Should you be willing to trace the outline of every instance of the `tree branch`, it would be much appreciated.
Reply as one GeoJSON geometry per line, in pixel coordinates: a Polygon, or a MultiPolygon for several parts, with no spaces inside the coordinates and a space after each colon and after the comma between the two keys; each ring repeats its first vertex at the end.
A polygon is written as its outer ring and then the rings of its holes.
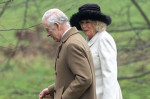
{"type": "Polygon", "coordinates": [[[26,24],[26,20],[28,8],[28,4],[29,0],[26,0],[25,8],[24,15],[23,28],[24,28],[26,24]]]}
{"type": "Polygon", "coordinates": [[[10,29],[4,29],[0,30],[1,31],[11,31],[22,30],[26,30],[37,26],[43,24],[41,23],[37,24],[26,28],[14,29],[16,28],[12,29],[14,28],[10,29]]]}
{"type": "Polygon", "coordinates": [[[14,0],[7,0],[9,1],[0,2],[0,4],[11,2],[14,0]]]}
{"type": "Polygon", "coordinates": [[[145,72],[141,74],[136,76],[124,77],[118,77],[118,80],[126,80],[139,78],[150,74],[150,71],[146,72],[145,72]]]}
{"type": "Polygon", "coordinates": [[[133,4],[134,4],[141,14],[145,20],[147,24],[149,27],[150,29],[150,22],[148,18],[144,12],[135,0],[131,0],[133,4]]]}
{"type": "Polygon", "coordinates": [[[114,30],[116,29],[112,30],[108,30],[108,32],[116,32],[114,33],[119,32],[126,32],[136,30],[143,30],[147,29],[150,30],[150,28],[146,27],[134,27],[132,28],[123,29],[117,30],[119,29],[114,30]]]}
{"type": "Polygon", "coordinates": [[[9,3],[8,1],[6,2],[5,3],[5,4],[1,12],[0,13],[0,18],[2,16],[5,11],[5,10],[7,7],[9,3]]]}

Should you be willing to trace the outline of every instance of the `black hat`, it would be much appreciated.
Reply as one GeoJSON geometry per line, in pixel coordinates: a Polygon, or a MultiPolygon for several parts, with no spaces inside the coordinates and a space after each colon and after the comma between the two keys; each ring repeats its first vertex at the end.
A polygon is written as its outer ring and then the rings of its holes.
{"type": "Polygon", "coordinates": [[[108,25],[112,24],[111,23],[111,19],[110,16],[104,15],[106,14],[101,13],[100,7],[96,4],[86,4],[82,5],[81,7],[79,7],[78,11],[80,11],[76,13],[71,16],[70,20],[71,26],[73,26],[77,27],[78,30],[81,30],[81,28],[79,24],[80,21],[83,20],[90,20],[97,21],[101,21],[107,24],[108,25]]]}

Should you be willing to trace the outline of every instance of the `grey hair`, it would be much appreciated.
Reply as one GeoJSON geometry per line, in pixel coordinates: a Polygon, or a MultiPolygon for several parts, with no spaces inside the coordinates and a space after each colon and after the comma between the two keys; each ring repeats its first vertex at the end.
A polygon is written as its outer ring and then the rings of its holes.
{"type": "Polygon", "coordinates": [[[94,23],[96,31],[101,32],[105,31],[107,27],[106,23],[99,21],[95,21],[94,23]]]}
{"type": "Polygon", "coordinates": [[[56,8],[52,8],[54,9],[51,9],[45,12],[45,13],[42,18],[42,21],[46,20],[47,24],[52,27],[54,27],[54,23],[57,22],[63,25],[64,26],[69,25],[70,26],[67,16],[60,10],[56,8]]]}

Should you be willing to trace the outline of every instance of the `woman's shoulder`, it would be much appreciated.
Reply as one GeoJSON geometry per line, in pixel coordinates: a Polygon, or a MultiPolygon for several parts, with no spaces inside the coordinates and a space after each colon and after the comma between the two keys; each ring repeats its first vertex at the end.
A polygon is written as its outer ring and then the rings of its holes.
{"type": "Polygon", "coordinates": [[[114,38],[106,31],[102,31],[104,32],[99,33],[99,40],[109,40],[110,38],[110,40],[114,38]]]}

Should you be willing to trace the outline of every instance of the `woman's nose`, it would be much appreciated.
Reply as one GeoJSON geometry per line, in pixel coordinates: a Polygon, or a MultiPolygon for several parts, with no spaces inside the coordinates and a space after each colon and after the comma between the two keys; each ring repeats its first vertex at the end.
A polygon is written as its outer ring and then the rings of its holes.
{"type": "Polygon", "coordinates": [[[82,23],[84,24],[81,24],[81,27],[84,28],[86,27],[86,24],[82,23]]]}

